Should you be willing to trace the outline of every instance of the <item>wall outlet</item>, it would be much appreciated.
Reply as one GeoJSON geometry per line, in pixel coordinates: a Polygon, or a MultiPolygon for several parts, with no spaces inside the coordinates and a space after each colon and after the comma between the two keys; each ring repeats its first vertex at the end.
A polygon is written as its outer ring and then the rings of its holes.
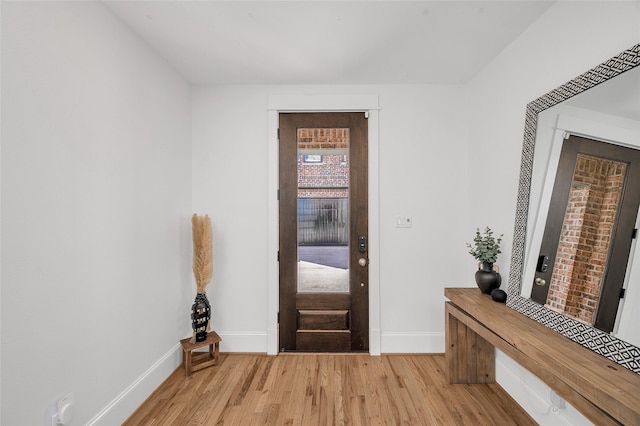
{"type": "Polygon", "coordinates": [[[396,227],[399,228],[411,228],[413,224],[412,217],[410,216],[396,216],[396,227]]]}
{"type": "Polygon", "coordinates": [[[554,409],[554,411],[558,409],[565,409],[566,407],[566,403],[564,399],[558,395],[555,391],[551,390],[550,401],[551,399],[552,406],[554,409]]]}
{"type": "Polygon", "coordinates": [[[73,419],[75,407],[74,406],[74,396],[73,391],[60,399],[57,404],[57,412],[52,418],[52,426],[65,426],[70,425],[73,419]]]}

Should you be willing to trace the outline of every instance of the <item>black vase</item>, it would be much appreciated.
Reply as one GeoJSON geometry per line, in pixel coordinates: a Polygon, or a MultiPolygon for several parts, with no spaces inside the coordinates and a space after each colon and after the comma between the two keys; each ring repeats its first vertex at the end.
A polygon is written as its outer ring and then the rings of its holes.
{"type": "Polygon", "coordinates": [[[489,294],[495,289],[499,288],[501,284],[501,277],[499,273],[493,269],[493,264],[488,262],[480,262],[478,272],[477,270],[475,274],[475,278],[476,282],[482,293],[489,294]]]}
{"type": "Polygon", "coordinates": [[[192,326],[196,342],[201,342],[207,339],[207,335],[209,328],[209,323],[211,316],[211,307],[205,293],[198,293],[192,306],[192,312],[191,316],[192,322],[192,326]]]}

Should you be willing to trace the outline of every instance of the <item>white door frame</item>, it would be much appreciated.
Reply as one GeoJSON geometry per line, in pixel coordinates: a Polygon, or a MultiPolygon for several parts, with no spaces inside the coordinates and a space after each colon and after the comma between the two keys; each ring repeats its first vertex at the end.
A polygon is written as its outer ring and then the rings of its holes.
{"type": "Polygon", "coordinates": [[[272,355],[278,354],[278,324],[277,319],[279,307],[279,272],[277,254],[279,246],[278,207],[277,193],[278,189],[278,139],[277,134],[280,112],[348,112],[361,111],[368,114],[369,215],[369,354],[380,355],[381,349],[380,316],[380,272],[379,191],[379,102],[378,95],[280,95],[269,97],[267,110],[268,120],[268,241],[267,252],[269,256],[268,264],[267,337],[267,354],[272,355]]]}

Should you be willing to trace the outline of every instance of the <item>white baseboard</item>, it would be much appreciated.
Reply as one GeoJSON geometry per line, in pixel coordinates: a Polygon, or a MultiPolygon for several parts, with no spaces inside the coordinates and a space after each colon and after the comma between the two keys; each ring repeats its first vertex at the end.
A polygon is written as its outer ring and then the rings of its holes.
{"type": "Polygon", "coordinates": [[[278,344],[278,328],[271,328],[267,330],[267,355],[277,355],[279,351],[278,344]]]}
{"type": "MultiPolygon", "coordinates": [[[[444,333],[418,333],[412,332],[382,333],[378,330],[370,330],[370,354],[375,355],[382,353],[443,353],[445,348],[444,333]]],[[[265,332],[248,332],[216,331],[222,339],[220,346],[220,352],[243,353],[248,352],[267,353],[275,356],[279,351],[277,347],[277,330],[269,330],[265,332]],[[275,345],[275,351],[270,347],[275,345]]]]}
{"type": "MultiPolygon", "coordinates": [[[[375,355],[382,353],[444,353],[444,333],[382,333],[378,330],[370,330],[370,354],[375,355]]],[[[269,330],[265,332],[248,332],[216,331],[222,339],[219,351],[235,353],[251,352],[266,353],[273,355],[278,354],[277,341],[277,330],[269,330]],[[275,344],[275,354],[273,348],[275,344]]]]}
{"type": "Polygon", "coordinates": [[[431,333],[425,332],[421,333],[417,332],[385,332],[381,334],[381,353],[444,353],[445,349],[445,338],[443,332],[431,333]]]}
{"type": "Polygon", "coordinates": [[[179,344],[174,347],[139,377],[86,424],[89,426],[109,426],[123,423],[151,394],[182,362],[182,352],[181,347],[179,344]]]}
{"type": "Polygon", "coordinates": [[[220,352],[244,353],[248,352],[263,353],[268,353],[267,346],[268,334],[265,332],[245,332],[223,331],[216,331],[222,340],[220,343],[220,352]]]}
{"type": "Polygon", "coordinates": [[[370,329],[369,350],[370,355],[377,356],[381,355],[381,329],[370,329]]]}

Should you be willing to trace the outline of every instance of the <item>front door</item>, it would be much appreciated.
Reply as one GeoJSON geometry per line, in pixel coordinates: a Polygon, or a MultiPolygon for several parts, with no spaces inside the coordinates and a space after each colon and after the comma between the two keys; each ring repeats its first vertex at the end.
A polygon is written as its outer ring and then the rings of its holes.
{"type": "Polygon", "coordinates": [[[571,135],[563,144],[535,274],[531,297],[535,301],[564,314],[608,332],[613,330],[623,287],[640,201],[640,150],[633,149],[571,135]]]}
{"type": "Polygon", "coordinates": [[[368,177],[367,122],[364,112],[356,113],[280,113],[279,118],[279,341],[280,351],[368,351],[368,274],[368,177]]]}

